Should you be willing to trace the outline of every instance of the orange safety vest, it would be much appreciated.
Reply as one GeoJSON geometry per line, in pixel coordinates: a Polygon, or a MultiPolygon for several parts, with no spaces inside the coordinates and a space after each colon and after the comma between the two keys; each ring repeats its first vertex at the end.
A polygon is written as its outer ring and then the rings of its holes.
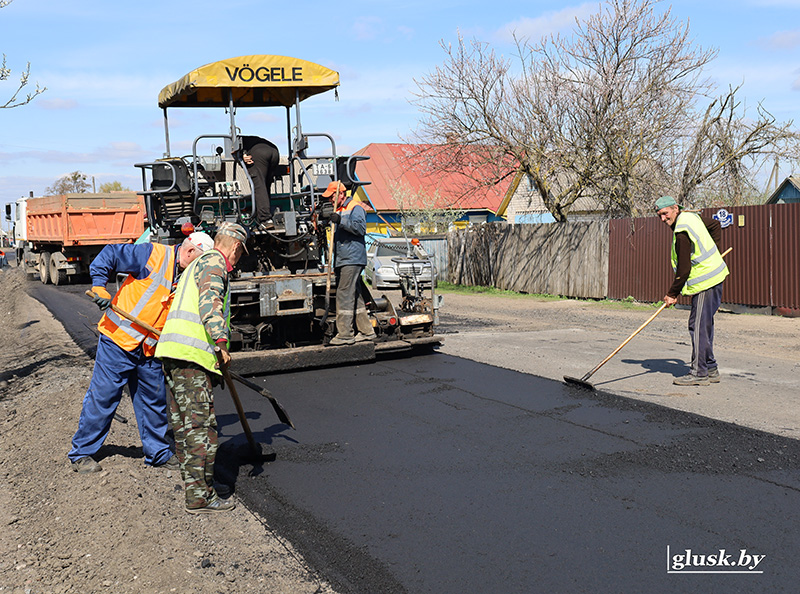
{"type": "MultiPolygon", "coordinates": [[[[146,266],[152,272],[144,279],[135,279],[129,275],[113,299],[112,303],[144,322],[159,330],[163,329],[172,298],[172,294],[175,271],[175,251],[173,247],[154,243],[152,252],[146,266]]],[[[133,352],[141,343],[144,356],[153,357],[158,339],[136,324],[117,314],[109,308],[98,323],[98,330],[108,337],[124,350],[133,352]]]]}

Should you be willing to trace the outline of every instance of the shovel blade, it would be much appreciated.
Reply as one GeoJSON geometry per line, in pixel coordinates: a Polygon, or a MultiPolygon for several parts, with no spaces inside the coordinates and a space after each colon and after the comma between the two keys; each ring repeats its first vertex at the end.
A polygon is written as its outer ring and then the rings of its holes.
{"type": "Polygon", "coordinates": [[[594,391],[595,387],[589,382],[583,379],[580,379],[568,376],[564,376],[564,380],[568,385],[573,385],[594,391]]]}

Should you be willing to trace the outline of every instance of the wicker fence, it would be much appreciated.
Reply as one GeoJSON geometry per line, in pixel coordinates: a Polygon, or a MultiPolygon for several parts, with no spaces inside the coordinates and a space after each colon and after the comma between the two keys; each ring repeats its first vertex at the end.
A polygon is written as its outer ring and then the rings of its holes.
{"type": "Polygon", "coordinates": [[[457,284],[487,286],[527,293],[542,293],[580,298],[605,298],[608,288],[609,236],[607,222],[585,222],[566,225],[539,224],[511,225],[493,223],[451,232],[447,242],[447,280],[457,284]]]}

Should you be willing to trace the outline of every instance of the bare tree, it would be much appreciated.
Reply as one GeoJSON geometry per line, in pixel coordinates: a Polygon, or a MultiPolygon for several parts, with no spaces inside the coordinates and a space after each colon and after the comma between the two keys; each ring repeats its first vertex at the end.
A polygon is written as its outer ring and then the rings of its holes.
{"type": "MultiPolygon", "coordinates": [[[[18,86],[9,99],[4,104],[0,104],[0,108],[11,108],[20,106],[29,103],[38,95],[45,91],[47,87],[41,87],[36,82],[36,89],[30,92],[23,98],[19,97],[21,90],[29,84],[30,72],[30,62],[28,62],[26,68],[22,73],[20,77],[18,86]]],[[[3,54],[2,64],[0,66],[0,82],[8,80],[11,74],[11,69],[7,67],[7,63],[6,54],[3,54]]],[[[4,8],[14,0],[0,0],[0,8],[4,8]]]]}
{"type": "Polygon", "coordinates": [[[498,55],[486,44],[475,41],[467,43],[460,35],[456,47],[442,45],[448,56],[444,64],[416,82],[420,90],[415,101],[424,115],[415,138],[422,143],[419,155],[430,165],[430,169],[445,172],[462,171],[467,162],[483,175],[480,179],[472,178],[476,186],[500,183],[520,170],[528,175],[548,208],[558,220],[565,220],[565,210],[580,194],[582,177],[567,179],[562,173],[575,170],[574,160],[586,161],[569,142],[567,101],[561,101],[561,86],[541,84],[548,74],[525,57],[520,57],[523,74],[518,77],[512,74],[512,61],[498,55]]]}
{"type": "Polygon", "coordinates": [[[657,12],[658,0],[608,0],[595,15],[577,23],[571,36],[556,35],[535,42],[517,38],[514,59],[499,57],[489,45],[475,41],[467,43],[460,36],[456,47],[443,46],[447,54],[444,64],[416,82],[419,89],[415,102],[423,114],[416,136],[418,141],[439,144],[441,151],[456,155],[464,147],[481,146],[488,161],[500,155],[517,163],[557,221],[566,221],[570,207],[580,197],[593,198],[609,216],[634,216],[650,209],[653,197],[672,192],[689,201],[706,190],[724,193],[728,202],[743,194],[752,164],[765,155],[796,151],[796,138],[788,131],[792,123],[779,125],[761,107],[752,122],[735,98],[736,88],[712,102],[703,115],[697,108],[713,95],[713,87],[702,72],[716,56],[716,50],[703,50],[689,36],[689,24],[676,21],[669,10],[657,12]]]}
{"type": "Polygon", "coordinates": [[[45,195],[58,195],[72,193],[86,193],[91,186],[88,182],[86,175],[79,171],[76,171],[61,177],[53,183],[53,185],[45,189],[45,195]]]}
{"type": "Polygon", "coordinates": [[[127,187],[122,185],[120,181],[114,180],[115,181],[108,182],[101,184],[99,188],[99,192],[104,193],[119,191],[131,191],[131,189],[127,187]]]}
{"type": "Polygon", "coordinates": [[[429,234],[446,233],[454,223],[465,215],[466,211],[460,208],[454,208],[444,203],[438,189],[431,193],[423,190],[414,190],[406,183],[402,181],[389,184],[389,190],[394,199],[400,214],[403,227],[414,227],[414,234],[429,234]]]}
{"type": "Polygon", "coordinates": [[[594,145],[586,148],[596,155],[588,193],[603,205],[609,215],[633,216],[640,209],[637,201],[659,193],[671,184],[664,170],[664,161],[671,159],[684,134],[697,102],[712,87],[702,74],[703,69],[715,56],[717,52],[697,47],[689,37],[688,23],[680,23],[672,18],[670,9],[659,15],[655,10],[657,0],[613,0],[577,27],[573,36],[567,39],[556,37],[540,44],[538,50],[570,84],[581,115],[576,123],[580,135],[592,139],[594,145]]]}
{"type": "Polygon", "coordinates": [[[745,110],[736,96],[738,86],[716,99],[709,105],[699,125],[694,128],[682,163],[679,189],[677,193],[679,202],[692,204],[696,206],[739,205],[749,203],[758,192],[752,181],[751,171],[758,169],[778,156],[791,157],[796,150],[797,134],[791,130],[791,123],[777,124],[774,117],[759,104],[756,109],[757,114],[754,120],[744,117],[745,110]],[[721,204],[720,197],[726,197],[721,204]]]}

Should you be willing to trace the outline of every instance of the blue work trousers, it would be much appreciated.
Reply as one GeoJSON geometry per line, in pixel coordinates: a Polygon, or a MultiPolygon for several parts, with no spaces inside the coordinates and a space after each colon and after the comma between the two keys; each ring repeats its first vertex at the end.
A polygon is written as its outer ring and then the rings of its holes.
{"type": "Polygon", "coordinates": [[[172,455],[169,443],[166,437],[168,426],[166,407],[166,396],[165,379],[160,361],[143,355],[141,346],[130,352],[121,348],[109,338],[101,334],[99,340],[91,382],[83,401],[78,428],[72,440],[72,448],[68,455],[71,462],[86,456],[92,456],[99,450],[108,435],[114,414],[121,399],[124,386],[128,385],[139,430],[146,464],[157,466],[166,462],[172,455]]]}
{"type": "Polygon", "coordinates": [[[689,318],[688,327],[692,342],[691,374],[701,377],[707,376],[710,369],[714,369],[718,367],[713,351],[714,329],[714,317],[721,303],[722,291],[722,283],[717,285],[692,296],[691,311],[689,318]]]}

